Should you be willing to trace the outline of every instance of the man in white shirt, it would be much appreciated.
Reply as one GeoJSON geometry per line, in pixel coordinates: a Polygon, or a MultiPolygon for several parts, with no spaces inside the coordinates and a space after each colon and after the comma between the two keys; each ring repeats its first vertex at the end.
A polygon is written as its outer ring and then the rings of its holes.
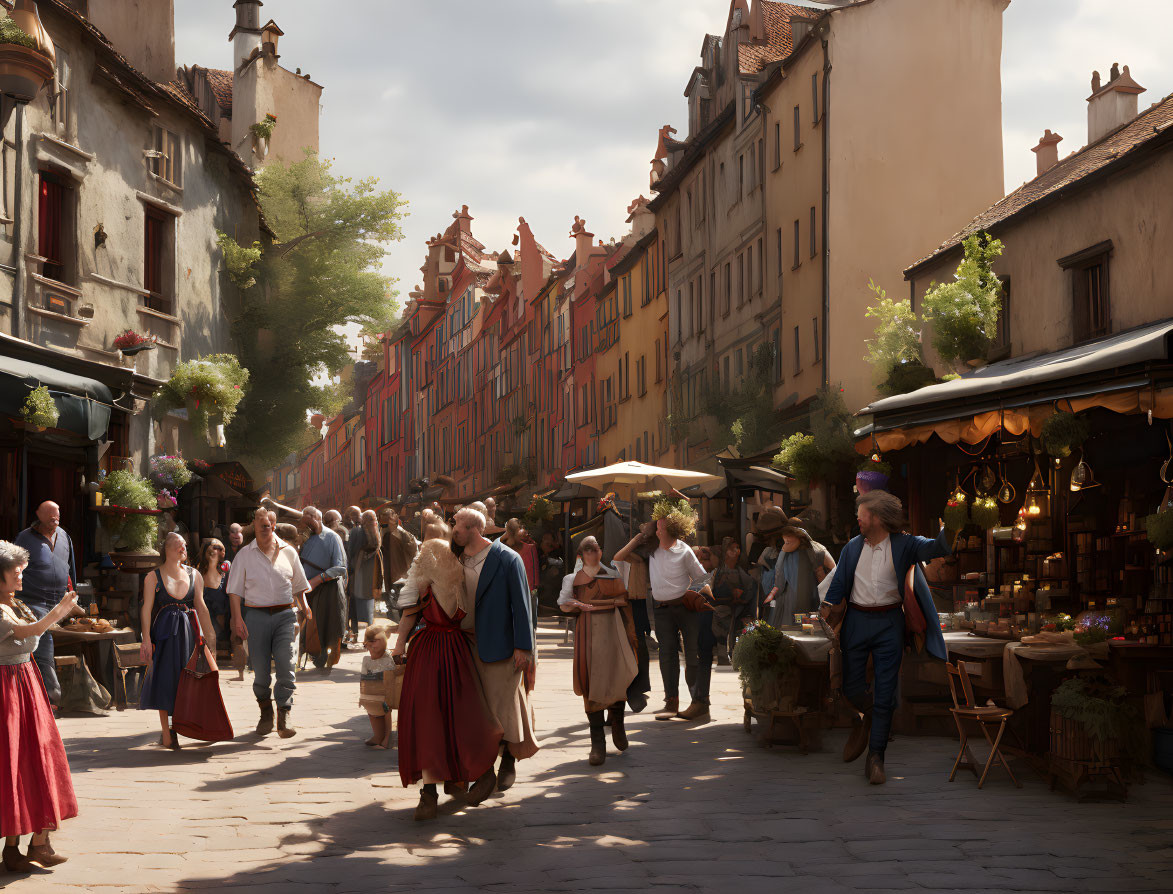
{"type": "Polygon", "coordinates": [[[862,533],[845,545],[820,614],[833,621],[837,613],[842,616],[843,694],[859,713],[843,753],[844,761],[854,761],[868,748],[865,775],[873,785],[885,782],[884,758],[894,711],[905,636],[905,581],[913,570],[914,591],[911,595],[924,617],[924,637],[929,652],[940,659],[946,658],[938,617],[918,563],[949,555],[951,539],[943,526],[936,540],[904,534],[903,506],[897,496],[875,489],[857,498],[857,519],[862,533]],[[867,670],[869,656],[873,665],[873,694],[868,694],[867,670]]]}
{"type": "Polygon", "coordinates": [[[232,565],[227,587],[230,598],[233,633],[248,641],[250,661],[254,675],[253,691],[259,703],[261,715],[255,732],[263,736],[273,731],[274,717],[272,697],[276,697],[278,734],[284,739],[296,735],[288,720],[296,687],[295,679],[297,628],[295,605],[303,611],[308,623],[313,616],[304,596],[310,588],[296,550],[275,536],[276,514],[270,510],[258,509],[254,517],[255,540],[241,549],[232,565]],[[271,663],[276,667],[276,686],[272,687],[271,663]]]}
{"type": "MultiPolygon", "coordinates": [[[[668,720],[676,717],[687,720],[709,720],[709,696],[707,677],[698,674],[699,652],[700,615],[685,608],[683,597],[692,582],[707,574],[691,548],[680,539],[685,534],[675,518],[659,518],[656,523],[656,548],[648,560],[651,595],[653,600],[656,638],[660,644],[658,654],[665,695],[665,706],[655,715],[657,720],[668,720]],[[681,636],[684,643],[686,685],[690,688],[691,703],[685,711],[679,711],[679,658],[675,644],[681,636]]],[[[614,562],[628,561],[631,554],[644,543],[644,535],[639,534],[615,554],[614,562]]]]}

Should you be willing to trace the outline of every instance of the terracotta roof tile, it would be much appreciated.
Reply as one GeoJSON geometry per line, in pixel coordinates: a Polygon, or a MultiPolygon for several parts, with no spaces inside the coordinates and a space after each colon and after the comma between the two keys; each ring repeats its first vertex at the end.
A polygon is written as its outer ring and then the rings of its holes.
{"type": "Polygon", "coordinates": [[[231,71],[212,69],[204,69],[208,82],[221,108],[223,114],[230,117],[232,112],[234,75],[231,71]]]}
{"type": "Polygon", "coordinates": [[[744,74],[755,74],[763,70],[768,64],[785,58],[793,49],[793,41],[790,17],[811,18],[817,16],[818,12],[808,7],[802,7],[791,4],[762,0],[764,23],[767,35],[767,42],[763,44],[750,44],[742,43],[738,45],[740,71],[744,74]]]}
{"type": "Polygon", "coordinates": [[[968,236],[995,227],[1059,190],[1070,187],[1158,137],[1173,125],[1173,95],[1170,95],[1112,133],[1059,161],[1056,165],[1012,192],[978,215],[961,230],[953,235],[927,256],[908,267],[906,273],[959,245],[968,236]]]}

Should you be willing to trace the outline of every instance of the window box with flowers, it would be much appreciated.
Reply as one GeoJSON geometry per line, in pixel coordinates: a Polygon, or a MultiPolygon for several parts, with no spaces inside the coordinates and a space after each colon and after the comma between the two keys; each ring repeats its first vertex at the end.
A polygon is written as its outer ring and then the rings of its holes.
{"type": "Polygon", "coordinates": [[[113,340],[113,346],[124,355],[132,356],[141,352],[152,350],[156,347],[157,341],[156,337],[152,335],[142,335],[131,329],[127,329],[113,340]]]}

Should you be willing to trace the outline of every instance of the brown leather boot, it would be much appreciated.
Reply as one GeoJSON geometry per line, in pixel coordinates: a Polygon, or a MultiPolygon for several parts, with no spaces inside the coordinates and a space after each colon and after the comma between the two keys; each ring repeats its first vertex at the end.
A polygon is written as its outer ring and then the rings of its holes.
{"type": "Polygon", "coordinates": [[[25,854],[21,853],[18,845],[5,845],[2,852],[2,861],[8,872],[25,873],[33,872],[37,867],[31,863],[25,854]]]}
{"type": "Polygon", "coordinates": [[[426,821],[435,819],[438,813],[438,794],[434,785],[425,785],[421,790],[420,800],[414,812],[414,821],[426,821]]]}
{"type": "Polygon", "coordinates": [[[30,845],[27,856],[28,861],[44,868],[50,868],[67,862],[68,858],[57,854],[52,847],[50,842],[47,838],[45,843],[41,845],[30,845]]]}
{"type": "Polygon", "coordinates": [[[496,787],[497,778],[493,767],[491,767],[478,778],[469,789],[465,796],[465,802],[472,806],[479,805],[491,795],[496,787]]]}
{"type": "Polygon", "coordinates": [[[270,700],[258,701],[261,714],[256,729],[256,734],[260,736],[264,736],[272,733],[274,726],[274,715],[273,702],[270,700]]]}
{"type": "Polygon", "coordinates": [[[685,710],[680,712],[677,716],[680,719],[688,721],[706,721],[711,720],[709,706],[705,704],[697,702],[692,702],[685,710]]]}
{"type": "Polygon", "coordinates": [[[289,725],[289,716],[291,709],[289,706],[284,708],[278,708],[277,717],[277,727],[278,735],[282,738],[290,738],[296,735],[296,730],[289,725]]]}
{"type": "Polygon", "coordinates": [[[843,749],[843,761],[851,762],[859,758],[867,748],[870,736],[872,719],[871,711],[869,710],[861,714],[857,714],[853,720],[853,727],[843,749]]]}
{"type": "Polygon", "coordinates": [[[606,735],[603,711],[588,713],[590,725],[591,747],[588,758],[589,766],[599,766],[605,763],[606,756],[606,735]]]}
{"type": "Polygon", "coordinates": [[[623,752],[629,747],[629,743],[624,726],[624,706],[622,702],[609,708],[609,721],[611,728],[611,734],[613,743],[618,751],[623,752]]]}
{"type": "Polygon", "coordinates": [[[679,699],[674,697],[672,698],[666,698],[664,706],[661,710],[655,713],[655,720],[669,720],[676,716],[679,710],[679,699]]]}
{"type": "Polygon", "coordinates": [[[886,778],[884,764],[884,756],[876,752],[869,752],[865,765],[865,774],[870,784],[875,785],[885,784],[886,778]]]}

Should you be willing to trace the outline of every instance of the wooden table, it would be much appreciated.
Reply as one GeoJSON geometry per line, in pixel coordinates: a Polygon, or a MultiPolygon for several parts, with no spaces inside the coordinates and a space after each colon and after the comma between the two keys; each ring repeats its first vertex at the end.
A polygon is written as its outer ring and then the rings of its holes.
{"type": "Polygon", "coordinates": [[[136,632],[129,628],[119,628],[106,632],[83,631],[55,626],[49,629],[53,639],[55,653],[65,655],[78,655],[82,657],[94,679],[113,695],[116,672],[114,664],[112,643],[133,643],[138,641],[136,632]]]}

